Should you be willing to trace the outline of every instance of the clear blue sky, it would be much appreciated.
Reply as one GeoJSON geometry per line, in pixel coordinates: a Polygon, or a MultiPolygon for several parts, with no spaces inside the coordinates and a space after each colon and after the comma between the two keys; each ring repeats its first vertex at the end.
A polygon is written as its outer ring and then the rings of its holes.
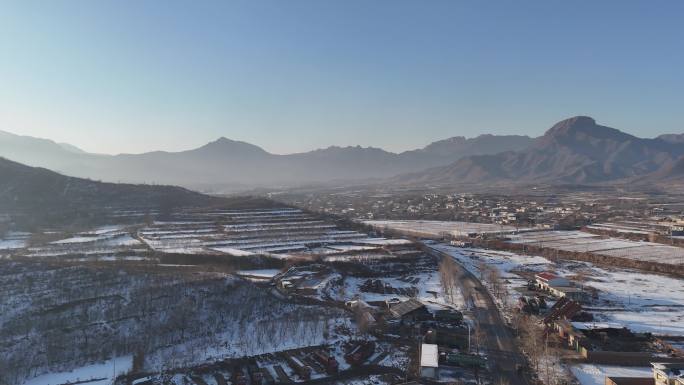
{"type": "Polygon", "coordinates": [[[189,149],[221,136],[252,142],[274,152],[285,153],[335,145],[372,145],[395,151],[418,147],[431,141],[457,135],[472,136],[483,133],[539,135],[557,120],[574,115],[591,115],[600,122],[643,137],[666,132],[684,132],[684,1],[456,1],[251,0],[247,1],[41,1],[19,0],[3,3],[0,12],[0,130],[69,142],[90,151],[113,153],[189,149]]]}

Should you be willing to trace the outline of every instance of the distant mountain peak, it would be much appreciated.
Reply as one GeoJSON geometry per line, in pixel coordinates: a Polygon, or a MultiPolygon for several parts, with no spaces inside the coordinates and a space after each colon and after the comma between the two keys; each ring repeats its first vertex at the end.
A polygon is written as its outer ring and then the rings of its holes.
{"type": "Polygon", "coordinates": [[[588,129],[594,129],[595,127],[599,127],[596,122],[592,117],[586,116],[575,116],[570,118],[560,121],[552,126],[546,133],[546,135],[566,134],[578,131],[584,131],[588,129]]]}
{"type": "Polygon", "coordinates": [[[237,152],[244,153],[267,154],[265,150],[255,145],[246,142],[233,140],[222,136],[217,139],[202,146],[195,150],[206,152],[237,152]]]}
{"type": "Polygon", "coordinates": [[[583,143],[588,140],[604,140],[615,142],[623,142],[639,139],[620,130],[597,124],[595,120],[588,116],[576,116],[561,121],[553,125],[543,136],[538,139],[537,144],[545,146],[553,142],[559,144],[571,144],[575,145],[583,143]]]}
{"type": "Polygon", "coordinates": [[[208,143],[209,144],[224,145],[231,144],[246,143],[244,142],[236,141],[223,136],[222,136],[217,139],[213,141],[208,143]]]}
{"type": "Polygon", "coordinates": [[[558,123],[560,124],[566,122],[569,124],[578,125],[587,124],[592,125],[596,125],[596,120],[589,116],[579,115],[564,120],[558,123]]]}
{"type": "Polygon", "coordinates": [[[72,153],[79,154],[87,154],[87,152],[76,146],[72,145],[68,143],[57,143],[60,147],[72,153]]]}
{"type": "Polygon", "coordinates": [[[441,141],[441,142],[450,143],[463,143],[467,141],[467,138],[464,136],[455,136],[442,140],[441,141]]]}

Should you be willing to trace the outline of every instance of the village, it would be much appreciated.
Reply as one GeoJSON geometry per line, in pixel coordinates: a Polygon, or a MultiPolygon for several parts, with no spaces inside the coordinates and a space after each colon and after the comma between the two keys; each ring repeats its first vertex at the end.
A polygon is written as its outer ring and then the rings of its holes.
{"type": "Polygon", "coordinates": [[[676,237],[684,234],[681,215],[684,204],[677,194],[658,196],[637,192],[616,196],[614,191],[565,191],[557,189],[540,189],[516,190],[506,194],[496,194],[490,191],[469,193],[440,191],[429,193],[414,191],[379,191],[359,189],[354,191],[343,191],[278,194],[274,196],[285,202],[317,212],[344,216],[356,220],[425,220],[496,224],[515,228],[574,229],[585,226],[598,232],[602,231],[609,235],[624,235],[631,233],[639,239],[657,238],[667,242],[678,241],[676,237]]]}

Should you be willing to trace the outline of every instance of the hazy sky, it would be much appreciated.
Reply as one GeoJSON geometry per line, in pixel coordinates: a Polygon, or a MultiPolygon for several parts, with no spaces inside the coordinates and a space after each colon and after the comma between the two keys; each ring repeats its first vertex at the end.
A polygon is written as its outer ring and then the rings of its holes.
{"type": "Polygon", "coordinates": [[[580,114],[593,116],[600,122],[644,137],[666,132],[684,132],[684,1],[456,1],[251,0],[247,1],[37,1],[19,0],[0,4],[0,130],[69,142],[90,151],[113,153],[187,149],[222,136],[252,142],[274,152],[284,153],[334,145],[372,145],[395,151],[422,146],[431,141],[456,135],[473,136],[484,132],[537,135],[562,118],[580,114]]]}

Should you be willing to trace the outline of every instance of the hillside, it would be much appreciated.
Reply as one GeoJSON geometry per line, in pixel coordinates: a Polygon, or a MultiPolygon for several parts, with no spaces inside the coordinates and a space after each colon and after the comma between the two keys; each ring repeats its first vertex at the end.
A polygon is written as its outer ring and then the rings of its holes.
{"type": "Polygon", "coordinates": [[[668,142],[675,143],[684,143],[684,134],[662,134],[657,137],[657,138],[668,142]]]}
{"type": "Polygon", "coordinates": [[[203,206],[240,207],[248,207],[265,204],[263,199],[238,198],[230,199],[217,198],[190,191],[180,187],[106,183],[65,176],[46,169],[26,166],[0,157],[0,213],[9,215],[19,220],[22,224],[41,223],[58,225],[79,222],[98,222],[103,215],[123,210],[155,211],[162,214],[174,208],[203,206]]]}
{"type": "Polygon", "coordinates": [[[663,140],[662,138],[650,139],[639,138],[610,127],[599,125],[591,117],[577,116],[557,123],[524,150],[497,154],[465,157],[447,166],[433,168],[423,172],[406,174],[396,177],[391,181],[401,184],[449,184],[495,182],[518,183],[594,183],[619,180],[653,173],[674,162],[684,154],[684,144],[663,140]]]}

